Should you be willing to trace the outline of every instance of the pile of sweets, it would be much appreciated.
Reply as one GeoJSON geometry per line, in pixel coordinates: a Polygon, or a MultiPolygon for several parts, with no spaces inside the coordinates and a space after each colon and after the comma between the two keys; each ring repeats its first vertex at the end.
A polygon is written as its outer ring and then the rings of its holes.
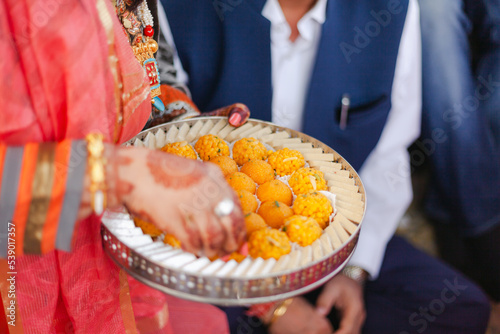
{"type": "MultiPolygon", "coordinates": [[[[237,194],[244,213],[248,239],[248,254],[254,258],[278,259],[292,250],[292,243],[302,247],[309,246],[321,236],[323,229],[327,227],[334,210],[331,201],[319,191],[327,191],[327,184],[321,171],[306,166],[304,156],[298,151],[285,148],[274,151],[267,149],[265,145],[255,138],[243,138],[235,142],[231,151],[228,144],[217,135],[207,134],[199,138],[193,147],[186,141],[168,143],[160,149],[165,152],[192,159],[199,159],[218,165],[229,184],[237,194]]],[[[134,218],[136,224],[145,233],[157,238],[163,235],[164,242],[174,247],[181,247],[180,243],[173,235],[165,234],[150,223],[134,218]]],[[[245,254],[237,253],[228,257],[240,261],[245,258],[245,254]]]]}
{"type": "MultiPolygon", "coordinates": [[[[172,127],[166,133],[160,129],[155,136],[150,132],[143,141],[135,139],[134,146],[144,146],[191,159],[196,159],[219,166],[226,180],[236,193],[244,213],[248,241],[241,250],[221,259],[209,259],[219,261],[240,263],[249,259],[260,259],[277,261],[287,254],[293,255],[303,248],[312,248],[307,252],[310,258],[319,258],[329,252],[340,247],[357,229],[357,224],[361,221],[364,205],[357,188],[347,170],[340,169],[340,163],[332,162],[333,158],[326,154],[319,148],[313,148],[310,143],[305,143],[299,138],[291,138],[286,131],[273,133],[268,127],[247,124],[237,129],[224,124],[222,120],[215,125],[210,121],[204,124],[200,122],[190,127],[184,123],[180,128],[172,127]]],[[[153,224],[134,218],[135,225],[155,240],[160,240],[174,248],[181,248],[181,243],[173,236],[157,229],[153,224]]]]}

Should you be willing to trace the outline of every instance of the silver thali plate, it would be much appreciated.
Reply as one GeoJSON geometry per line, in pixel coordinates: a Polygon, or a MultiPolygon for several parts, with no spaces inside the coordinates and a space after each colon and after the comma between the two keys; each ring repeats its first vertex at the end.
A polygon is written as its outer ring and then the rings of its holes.
{"type": "MultiPolygon", "coordinates": [[[[314,256],[312,260],[295,267],[281,270],[271,270],[252,275],[232,275],[235,271],[222,270],[206,273],[201,269],[211,264],[188,253],[181,250],[175,250],[159,241],[154,241],[134,227],[132,219],[125,211],[106,211],[102,220],[102,238],[105,251],[119,267],[141,282],[170,295],[198,302],[231,306],[270,302],[300,295],[323,284],[339,273],[349,260],[356,246],[366,206],[366,199],[363,185],[358,175],[348,162],[333,149],[319,141],[302,133],[262,121],[250,119],[246,129],[237,133],[251,136],[253,126],[256,132],[268,137],[272,134],[285,131],[292,138],[299,138],[301,143],[311,143],[313,148],[320,148],[343,171],[343,175],[348,175],[355,191],[356,196],[361,199],[362,213],[355,221],[356,227],[339,239],[341,243],[333,250],[325,254],[314,256]],[[165,261],[166,258],[173,259],[184,259],[186,263],[171,261],[165,261]],[[200,264],[196,270],[196,260],[200,264]]],[[[201,117],[187,120],[173,122],[157,126],[143,131],[123,145],[129,146],[138,145],[153,148],[174,132],[179,133],[183,140],[187,134],[193,135],[191,130],[202,129],[210,130],[220,126],[228,120],[223,117],[201,117]]],[[[229,134],[237,129],[231,129],[224,125],[221,130],[225,137],[239,137],[229,134]]],[[[258,264],[265,266],[265,261],[258,264]]]]}

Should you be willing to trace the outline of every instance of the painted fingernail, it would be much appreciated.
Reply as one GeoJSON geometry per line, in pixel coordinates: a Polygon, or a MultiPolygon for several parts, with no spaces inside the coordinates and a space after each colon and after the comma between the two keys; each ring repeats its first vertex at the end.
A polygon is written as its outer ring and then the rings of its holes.
{"type": "Polygon", "coordinates": [[[237,125],[239,125],[241,120],[241,116],[238,112],[234,112],[230,117],[229,119],[229,123],[234,126],[237,125]]]}

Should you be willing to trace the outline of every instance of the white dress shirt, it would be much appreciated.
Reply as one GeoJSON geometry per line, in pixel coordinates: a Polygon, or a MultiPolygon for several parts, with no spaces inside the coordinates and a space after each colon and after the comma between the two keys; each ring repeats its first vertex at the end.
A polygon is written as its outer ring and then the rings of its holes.
{"type": "Polygon", "coordinates": [[[421,116],[421,44],[419,10],[417,0],[410,0],[408,11],[402,34],[396,66],[391,98],[392,106],[385,126],[378,143],[363,165],[359,173],[365,188],[367,199],[367,207],[357,248],[349,264],[359,266],[367,270],[373,280],[378,276],[385,252],[385,246],[393,235],[399,222],[413,198],[411,179],[410,159],[407,149],[420,135],[421,116]]]}
{"type": "MultiPolygon", "coordinates": [[[[349,263],[365,269],[373,280],[378,276],[384,255],[387,243],[393,235],[401,218],[412,200],[412,190],[409,159],[407,148],[420,135],[421,105],[421,45],[418,0],[410,0],[398,53],[391,98],[392,106],[379,141],[358,172],[364,185],[367,199],[367,207],[357,248],[349,263]]],[[[302,121],[307,92],[321,33],[321,26],[325,20],[327,0],[319,0],[315,5],[298,23],[299,36],[293,43],[288,39],[291,31],[277,0],[267,0],[261,14],[271,22],[271,48],[273,93],[272,108],[272,122],[297,130],[302,130],[302,121]]],[[[167,40],[172,46],[174,42],[167,22],[160,22],[162,30],[167,36],[167,40]]],[[[176,68],[183,68],[176,57],[176,68]]]]}
{"type": "MultiPolygon", "coordinates": [[[[410,175],[409,156],[406,148],[419,137],[420,130],[421,108],[421,57],[419,11],[417,0],[410,0],[407,16],[402,35],[396,66],[391,98],[392,106],[385,126],[379,141],[359,171],[360,176],[365,188],[367,200],[367,207],[357,248],[349,264],[363,267],[374,280],[379,274],[387,243],[393,235],[401,218],[412,200],[412,188],[410,175]]],[[[289,39],[291,30],[277,0],[267,0],[261,14],[271,22],[271,48],[273,93],[272,110],[272,121],[277,124],[301,131],[307,92],[321,35],[321,27],[325,20],[327,0],[318,0],[312,9],[301,18],[297,26],[300,35],[293,43],[289,39]]]]}
{"type": "Polygon", "coordinates": [[[273,94],[272,103],[272,121],[279,125],[300,131],[302,127],[303,115],[309,84],[313,69],[321,34],[322,25],[325,21],[327,0],[319,0],[310,11],[305,14],[299,21],[297,25],[299,32],[298,38],[292,43],[289,39],[291,29],[277,0],[268,0],[263,8],[262,13],[271,23],[271,49],[273,94]]]}

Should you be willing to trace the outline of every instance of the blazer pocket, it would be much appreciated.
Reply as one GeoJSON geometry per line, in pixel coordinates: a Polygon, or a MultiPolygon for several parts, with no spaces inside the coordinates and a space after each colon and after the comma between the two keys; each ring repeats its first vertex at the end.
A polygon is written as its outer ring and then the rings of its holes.
{"type": "MultiPolygon", "coordinates": [[[[348,110],[347,125],[347,130],[351,126],[356,126],[364,124],[369,123],[373,120],[377,119],[383,115],[387,114],[390,108],[390,101],[387,95],[384,94],[375,99],[366,103],[361,104],[357,105],[351,105],[348,110]]],[[[338,123],[340,120],[340,112],[341,108],[339,107],[336,111],[336,117],[338,123]]]]}

